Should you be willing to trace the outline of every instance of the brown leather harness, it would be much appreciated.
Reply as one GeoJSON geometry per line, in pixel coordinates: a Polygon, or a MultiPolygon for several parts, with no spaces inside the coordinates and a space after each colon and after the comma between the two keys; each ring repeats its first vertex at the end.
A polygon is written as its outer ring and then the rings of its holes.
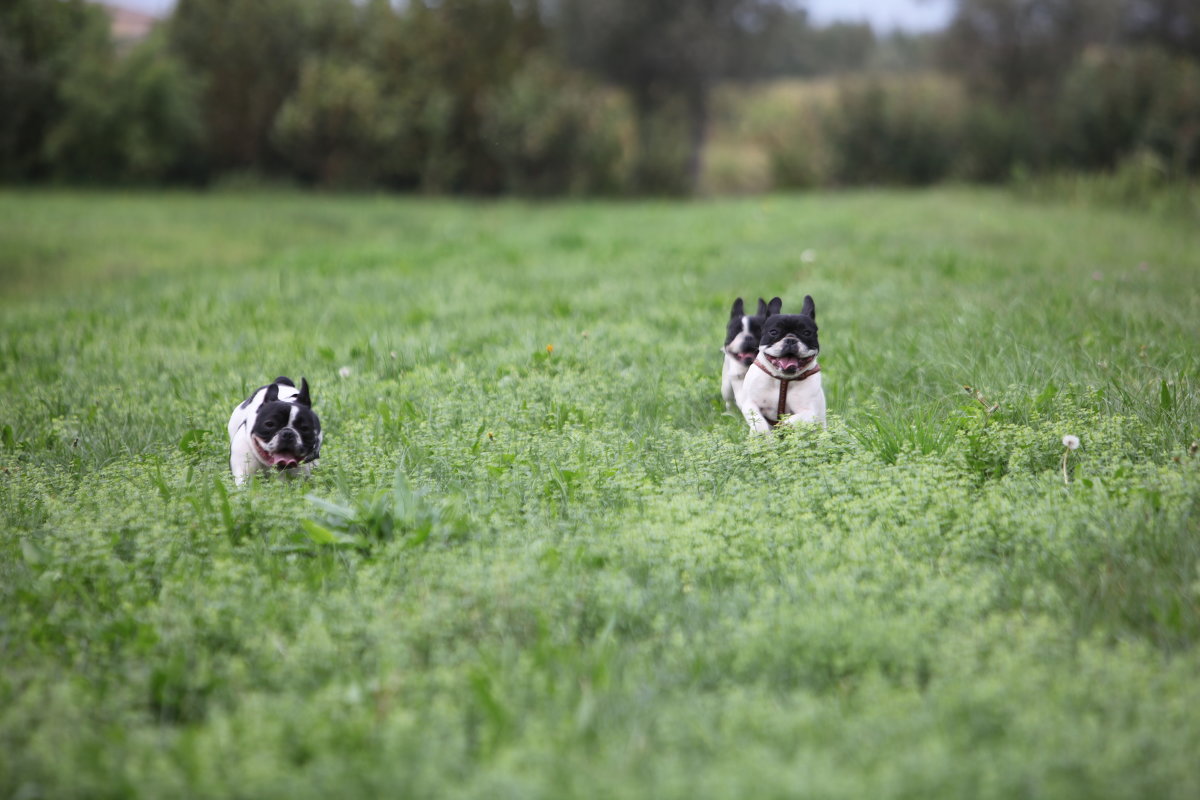
{"type": "Polygon", "coordinates": [[[772,378],[779,382],[779,390],[777,412],[775,421],[771,423],[773,427],[778,425],[785,412],[789,383],[802,381],[821,371],[819,364],[815,364],[812,368],[793,377],[785,378],[778,377],[774,374],[756,358],[753,363],[772,378]]]}

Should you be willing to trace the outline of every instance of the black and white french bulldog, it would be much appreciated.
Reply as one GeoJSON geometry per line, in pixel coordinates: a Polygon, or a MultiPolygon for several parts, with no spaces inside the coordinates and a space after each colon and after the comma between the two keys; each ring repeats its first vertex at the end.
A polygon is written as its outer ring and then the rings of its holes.
{"type": "Polygon", "coordinates": [[[825,424],[826,404],[821,382],[820,368],[816,361],[819,352],[818,329],[815,320],[815,305],[811,296],[805,296],[801,312],[793,315],[773,314],[763,322],[757,357],[745,376],[739,395],[739,407],[752,431],[769,432],[774,425],[804,422],[825,424]]]}
{"type": "Polygon", "coordinates": [[[307,475],[317,463],[322,439],[320,422],[313,410],[307,381],[303,377],[301,387],[298,391],[291,379],[281,376],[269,385],[261,387],[234,409],[228,428],[230,439],[230,467],[236,483],[240,485],[255,472],[280,471],[290,475],[307,475]]]}
{"type": "Polygon", "coordinates": [[[738,397],[746,372],[756,357],[763,323],[768,316],[780,313],[782,300],[776,296],[768,303],[759,297],[756,315],[745,315],[743,299],[738,297],[733,304],[723,349],[724,359],[722,374],[722,394],[728,411],[740,406],[738,397]]]}

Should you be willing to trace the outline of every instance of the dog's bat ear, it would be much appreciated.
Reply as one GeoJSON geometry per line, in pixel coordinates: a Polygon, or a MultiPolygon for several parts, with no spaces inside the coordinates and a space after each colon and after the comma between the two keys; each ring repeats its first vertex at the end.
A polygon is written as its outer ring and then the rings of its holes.
{"type": "Polygon", "coordinates": [[[781,312],[783,300],[778,296],[771,299],[767,306],[767,316],[773,316],[778,314],[781,312]]]}
{"type": "Polygon", "coordinates": [[[294,399],[295,403],[311,408],[312,404],[310,396],[309,386],[306,379],[302,376],[301,387],[297,395],[294,399]]]}
{"type": "Polygon", "coordinates": [[[815,321],[815,305],[811,296],[806,295],[804,299],[803,305],[801,310],[801,314],[810,317],[815,321]]]}
{"type": "Polygon", "coordinates": [[[295,386],[294,382],[290,378],[286,376],[278,376],[272,383],[294,388],[295,386]]]}
{"type": "Polygon", "coordinates": [[[744,316],[744,305],[742,297],[738,297],[733,303],[731,311],[731,318],[736,317],[744,316]]]}
{"type": "Polygon", "coordinates": [[[272,383],[267,388],[264,396],[263,403],[274,402],[278,400],[279,387],[277,383],[272,383]]]}
{"type": "Polygon", "coordinates": [[[764,317],[768,316],[768,308],[767,304],[764,299],[760,297],[758,300],[758,305],[756,315],[760,317],[764,317]]]}

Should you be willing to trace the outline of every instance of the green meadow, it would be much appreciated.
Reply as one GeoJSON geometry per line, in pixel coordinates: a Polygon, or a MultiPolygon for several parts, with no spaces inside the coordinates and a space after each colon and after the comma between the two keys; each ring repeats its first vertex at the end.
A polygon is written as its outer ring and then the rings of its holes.
{"type": "Polygon", "coordinates": [[[0,192],[0,797],[923,798],[1197,798],[1200,794],[1200,379],[1200,228],[1193,218],[1017,198],[1002,192],[944,188],[927,192],[871,191],[687,202],[524,203],[280,194],[0,192]],[[720,344],[732,299],[779,296],[795,311],[806,293],[815,297],[830,424],[755,437],[720,404],[720,344]],[[309,481],[259,480],[239,491],[228,474],[226,424],[234,404],[277,375],[308,378],[326,434],[321,463],[309,481]]]}

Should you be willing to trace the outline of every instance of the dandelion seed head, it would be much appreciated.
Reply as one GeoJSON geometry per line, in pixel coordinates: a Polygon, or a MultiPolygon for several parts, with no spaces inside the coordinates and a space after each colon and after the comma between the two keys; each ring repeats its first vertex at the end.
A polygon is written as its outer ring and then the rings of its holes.
{"type": "Polygon", "coordinates": [[[352,373],[351,367],[347,366],[341,366],[338,371],[339,376],[343,378],[349,378],[352,373]]]}
{"type": "Polygon", "coordinates": [[[1074,450],[1078,449],[1080,445],[1080,441],[1078,437],[1073,435],[1063,435],[1062,442],[1065,447],[1070,450],[1074,450]]]}

